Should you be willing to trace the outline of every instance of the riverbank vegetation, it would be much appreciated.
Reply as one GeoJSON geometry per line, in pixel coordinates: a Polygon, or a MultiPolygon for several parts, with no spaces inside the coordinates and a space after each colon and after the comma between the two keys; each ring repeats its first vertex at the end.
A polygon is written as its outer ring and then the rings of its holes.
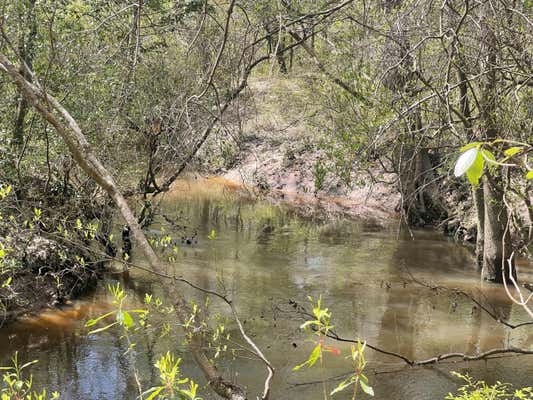
{"type": "MultiPolygon", "coordinates": [[[[208,338],[221,327],[204,318],[206,307],[193,302],[177,285],[183,285],[220,303],[237,328],[241,343],[265,368],[265,386],[257,396],[266,400],[271,394],[275,367],[247,330],[228,291],[207,289],[170,268],[182,245],[196,245],[199,233],[161,213],[160,200],[171,191],[187,190],[175,183],[187,172],[221,176],[246,195],[287,203],[310,217],[353,216],[376,222],[379,227],[392,222],[416,239],[412,229],[434,227],[473,248],[472,266],[483,280],[497,284],[526,312],[531,313],[527,278],[516,265],[517,258],[528,259],[533,241],[533,72],[533,6],[530,1],[496,0],[445,0],[441,2],[396,0],[370,2],[342,1],[139,0],[125,1],[76,0],[0,0],[0,261],[0,302],[5,321],[70,301],[97,284],[112,264],[125,274],[134,267],[147,270],[157,278],[171,300],[171,312],[186,338],[187,350],[215,394],[228,399],[246,399],[246,383],[233,381],[217,369],[208,338]],[[153,223],[163,221],[182,237],[177,237],[153,223]]],[[[445,353],[422,361],[375,347],[410,366],[432,364],[449,358],[486,359],[495,354],[531,354],[530,349],[507,346],[475,354],[445,353]]],[[[180,361],[169,353],[158,361],[162,382],[150,392],[139,390],[139,397],[149,398],[185,383],[177,372],[180,361]]],[[[357,335],[349,339],[355,371],[345,383],[370,394],[372,388],[362,371],[363,347],[357,335]]],[[[320,338],[313,364],[323,358],[321,339],[343,340],[327,323],[314,328],[320,338]]],[[[470,292],[448,288],[455,296],[464,296],[495,320],[503,319],[470,292]]],[[[132,313],[118,309],[112,324],[130,328],[132,313]]],[[[410,282],[439,292],[446,289],[411,276],[410,282]]],[[[276,229],[266,218],[260,232],[267,236],[276,229]]],[[[299,303],[293,303],[301,318],[306,312],[299,303]]],[[[215,229],[201,239],[216,240],[215,229]]],[[[195,399],[197,386],[192,384],[187,389],[195,399]]],[[[517,323],[526,330],[530,320],[517,323]]],[[[215,354],[225,345],[217,343],[215,354]]]]}

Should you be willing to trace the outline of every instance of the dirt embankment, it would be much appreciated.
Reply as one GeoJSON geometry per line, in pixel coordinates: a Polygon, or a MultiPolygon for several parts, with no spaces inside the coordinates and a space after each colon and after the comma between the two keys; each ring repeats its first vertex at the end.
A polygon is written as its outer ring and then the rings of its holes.
{"type": "Polygon", "coordinates": [[[2,261],[2,273],[0,277],[0,325],[26,314],[38,312],[44,309],[57,306],[77,297],[82,293],[96,285],[97,276],[89,255],[82,252],[77,248],[68,247],[58,241],[41,236],[38,232],[13,231],[1,244],[6,251],[2,261]]]}
{"type": "Polygon", "coordinates": [[[228,143],[216,138],[207,146],[202,158],[207,159],[208,171],[232,182],[242,185],[255,193],[267,197],[270,201],[280,202],[294,208],[306,216],[333,215],[373,221],[380,224],[386,224],[398,220],[399,195],[393,186],[371,182],[370,177],[357,185],[349,188],[330,172],[324,175],[319,190],[317,172],[320,167],[322,153],[318,141],[307,124],[312,111],[305,106],[306,100],[298,85],[298,79],[287,80],[266,78],[251,80],[249,84],[252,95],[248,104],[249,108],[238,125],[239,134],[233,137],[234,142],[229,147],[228,143]]]}
{"type": "Polygon", "coordinates": [[[90,201],[83,194],[75,195],[68,186],[62,190],[49,190],[42,180],[35,176],[28,184],[17,186],[18,191],[9,191],[3,200],[0,209],[0,326],[23,315],[34,313],[63,304],[96,286],[98,276],[102,270],[104,257],[99,256],[104,252],[103,238],[109,238],[110,214],[111,209],[103,202],[94,200],[90,201]]]}

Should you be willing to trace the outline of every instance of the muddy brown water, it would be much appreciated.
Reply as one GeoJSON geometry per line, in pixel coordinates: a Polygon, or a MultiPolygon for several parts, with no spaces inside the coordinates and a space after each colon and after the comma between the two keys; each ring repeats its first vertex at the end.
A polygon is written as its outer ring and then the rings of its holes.
{"type": "MultiPolygon", "coordinates": [[[[320,297],[333,313],[333,322],[339,334],[352,338],[360,337],[372,344],[414,359],[423,359],[442,353],[458,352],[475,353],[495,347],[516,346],[530,349],[533,344],[533,327],[507,329],[479,310],[467,299],[427,289],[409,281],[405,269],[418,278],[437,284],[469,290],[502,317],[515,323],[528,320],[522,309],[510,302],[501,288],[482,283],[472,268],[473,258],[468,250],[431,231],[415,231],[413,241],[408,234],[398,236],[396,226],[382,227],[374,224],[342,221],[316,222],[300,219],[283,208],[246,200],[234,195],[235,188],[210,190],[194,184],[183,184],[184,195],[170,194],[163,204],[164,213],[188,226],[187,233],[175,233],[165,224],[171,235],[178,238],[179,250],[171,272],[185,276],[203,287],[220,290],[222,284],[233,297],[246,328],[276,368],[272,399],[322,399],[319,369],[292,371],[293,367],[306,359],[312,345],[298,328],[302,321],[293,311],[290,300],[307,306],[307,296],[320,297]],[[198,243],[182,244],[179,237],[197,232],[198,243]],[[217,233],[214,240],[207,239],[213,229],[217,233]]],[[[65,399],[136,399],[137,392],[132,373],[132,358],[126,355],[126,345],[113,330],[89,336],[83,322],[110,309],[111,298],[102,284],[97,291],[61,310],[51,310],[0,329],[0,362],[6,366],[16,350],[23,361],[40,359],[32,368],[35,386],[59,391],[65,399]]],[[[459,371],[490,382],[501,380],[521,386],[533,385],[533,356],[503,357],[487,361],[443,363],[437,366],[410,368],[397,359],[367,350],[367,373],[377,399],[441,400],[459,384],[449,371],[459,371]]],[[[184,359],[181,368],[183,374],[203,383],[179,338],[138,334],[135,362],[145,388],[157,382],[158,372],[153,365],[158,356],[170,348],[184,359]]],[[[226,375],[247,386],[250,393],[261,393],[265,371],[263,365],[238,351],[235,360],[221,358],[219,365],[226,375]]],[[[132,270],[130,280],[126,282],[129,304],[140,307],[145,291],[163,295],[156,279],[145,272],[132,270]]],[[[326,357],[326,376],[337,377],[349,371],[349,361],[332,353],[326,357]]],[[[533,280],[530,266],[522,262],[521,278],[533,280]]],[[[228,313],[225,307],[214,302],[212,312],[228,313]]],[[[348,355],[349,345],[329,342],[348,355]]],[[[204,399],[216,398],[204,387],[200,390],[204,399]]],[[[202,302],[202,296],[184,288],[187,294],[202,302]]],[[[237,341],[238,333],[230,322],[227,327],[237,341]]],[[[339,399],[352,398],[346,393],[333,396],[339,399]]],[[[166,320],[175,326],[176,322],[170,315],[166,320]]],[[[161,230],[161,226],[154,224],[153,231],[161,230]]],[[[328,381],[328,391],[336,385],[328,381]]],[[[134,253],[134,261],[143,263],[134,253]]],[[[117,278],[107,277],[108,284],[117,278]]]]}

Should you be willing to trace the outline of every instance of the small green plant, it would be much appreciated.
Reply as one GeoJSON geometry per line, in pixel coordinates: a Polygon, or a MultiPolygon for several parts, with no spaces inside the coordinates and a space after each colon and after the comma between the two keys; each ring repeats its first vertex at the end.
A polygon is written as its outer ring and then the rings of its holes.
{"type": "Polygon", "coordinates": [[[175,358],[175,356],[168,351],[165,355],[161,356],[155,364],[160,374],[160,385],[152,387],[143,393],[142,396],[145,400],[162,399],[197,400],[202,400],[197,394],[198,385],[190,379],[181,377],[179,366],[181,362],[181,358],[175,358]],[[188,387],[184,386],[188,383],[188,387]],[[143,397],[147,395],[149,397],[143,397]]]}
{"type": "MultiPolygon", "coordinates": [[[[328,308],[322,307],[322,299],[320,296],[315,305],[313,298],[309,297],[308,298],[312,305],[312,313],[314,318],[309,320],[302,324],[300,328],[309,332],[315,345],[308,358],[305,362],[294,367],[293,370],[296,371],[304,367],[312,367],[319,361],[322,374],[323,396],[325,400],[329,399],[325,376],[325,353],[330,353],[336,355],[341,355],[340,349],[324,344],[328,334],[333,328],[331,321],[331,313],[328,308]]],[[[333,395],[340,392],[353,385],[353,394],[352,399],[356,398],[358,387],[361,387],[366,394],[373,396],[373,389],[368,383],[368,379],[363,373],[366,363],[364,356],[365,345],[358,341],[357,347],[352,345],[350,358],[353,365],[354,373],[348,378],[339,384],[329,395],[333,395]]]]}
{"type": "Polygon", "coordinates": [[[38,360],[34,360],[19,366],[18,355],[16,351],[12,359],[13,365],[9,367],[0,367],[0,371],[5,371],[3,374],[3,381],[0,400],[49,400],[59,399],[59,393],[54,391],[49,397],[45,388],[39,392],[33,390],[33,379],[31,374],[27,379],[24,375],[24,370],[38,362],[38,360]]]}
{"type": "MultiPolygon", "coordinates": [[[[86,327],[92,327],[104,320],[114,317],[114,321],[100,328],[94,329],[88,333],[97,333],[105,331],[113,327],[122,327],[122,334],[121,338],[126,340],[128,348],[124,355],[129,355],[134,371],[134,376],[138,389],[139,397],[148,400],[158,399],[163,400],[202,400],[197,395],[198,385],[190,379],[182,377],[179,368],[181,361],[169,352],[162,356],[155,364],[160,373],[160,385],[152,387],[147,390],[143,391],[139,372],[135,366],[136,352],[132,334],[140,329],[144,329],[152,327],[147,319],[152,310],[162,315],[166,315],[174,311],[172,306],[165,307],[159,298],[155,298],[150,294],[145,294],[144,303],[151,311],[144,309],[125,309],[126,294],[118,282],[116,285],[109,285],[108,289],[113,297],[113,303],[116,309],[86,322],[86,327]]],[[[171,327],[166,320],[162,325],[158,337],[160,338],[169,334],[171,327]]]]}
{"type": "Polygon", "coordinates": [[[324,165],[320,160],[317,160],[314,165],[313,174],[314,178],[315,190],[315,194],[319,191],[323,189],[325,181],[326,176],[328,172],[327,168],[324,165]]]}
{"type": "Polygon", "coordinates": [[[0,185],[0,200],[2,200],[4,199],[11,193],[12,189],[11,185],[1,184],[0,185]]]}
{"type": "Polygon", "coordinates": [[[364,355],[364,351],[367,343],[362,343],[358,340],[357,346],[353,345],[351,347],[351,353],[349,357],[352,363],[353,373],[345,380],[340,383],[330,394],[333,395],[345,390],[353,385],[352,400],[355,400],[359,386],[367,395],[374,396],[373,388],[368,384],[369,382],[367,376],[362,373],[366,366],[366,361],[364,355]]]}
{"type": "Polygon", "coordinates": [[[309,357],[305,362],[294,367],[293,370],[296,371],[306,366],[311,367],[319,360],[323,363],[323,351],[339,353],[338,349],[335,349],[329,346],[324,346],[324,340],[328,333],[334,326],[330,324],[331,316],[331,312],[329,312],[328,308],[322,308],[322,299],[320,296],[316,304],[313,304],[313,299],[309,296],[308,298],[314,308],[312,308],[314,319],[307,321],[300,326],[300,328],[309,332],[317,339],[312,341],[316,344],[309,357]]]}
{"type": "Polygon", "coordinates": [[[511,384],[497,382],[493,385],[489,385],[483,381],[476,381],[467,374],[464,375],[457,372],[452,372],[453,375],[465,382],[458,390],[458,394],[453,394],[449,393],[444,400],[494,400],[498,399],[513,400],[529,400],[533,399],[533,389],[530,387],[519,389],[513,389],[511,384]]]}
{"type": "Polygon", "coordinates": [[[127,331],[134,326],[134,321],[131,314],[137,314],[141,319],[145,318],[148,311],[143,309],[124,310],[124,302],[126,298],[126,292],[121,288],[119,282],[115,285],[109,285],[108,288],[109,292],[113,295],[113,304],[118,307],[117,309],[102,315],[94,319],[90,319],[86,324],[86,327],[91,327],[108,318],[114,315],[115,317],[115,321],[105,326],[90,331],[89,334],[99,333],[117,325],[123,327],[127,331]]]}

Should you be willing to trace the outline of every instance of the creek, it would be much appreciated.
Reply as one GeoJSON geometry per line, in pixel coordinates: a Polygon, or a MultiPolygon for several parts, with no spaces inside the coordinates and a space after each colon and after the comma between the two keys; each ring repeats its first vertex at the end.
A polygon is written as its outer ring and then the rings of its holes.
{"type": "MultiPolygon", "coordinates": [[[[305,361],[313,345],[298,327],[304,321],[294,311],[292,301],[309,308],[307,297],[319,298],[332,312],[334,325],[341,336],[367,340],[370,344],[416,359],[424,359],[441,353],[460,352],[472,354],[497,347],[515,346],[529,349],[533,344],[533,328],[528,325],[511,331],[477,308],[467,298],[429,289],[411,281],[406,270],[418,279],[437,284],[467,290],[504,318],[516,323],[527,320],[525,313],[508,299],[502,288],[482,282],[473,267],[474,259],[469,250],[431,230],[414,230],[414,241],[408,233],[398,235],[397,226],[340,220],[320,221],[299,218],[287,208],[251,200],[235,194],[235,189],[220,185],[208,190],[204,184],[182,182],[184,190],[166,195],[161,207],[167,218],[187,226],[187,235],[195,235],[190,245],[178,239],[183,232],[176,232],[161,218],[151,228],[155,232],[167,232],[178,240],[178,251],[169,274],[181,275],[205,288],[230,292],[245,327],[276,369],[272,399],[322,399],[319,368],[291,371],[294,366],[305,361]],[[213,230],[217,234],[214,239],[207,238],[213,230]]],[[[8,365],[15,350],[23,361],[38,359],[39,363],[32,367],[35,386],[59,391],[65,399],[135,399],[137,394],[125,343],[113,329],[88,336],[85,321],[110,309],[111,297],[102,283],[96,291],[60,310],[50,310],[0,329],[0,365],[8,365]]],[[[449,371],[467,372],[476,378],[492,382],[499,380],[522,386],[533,384],[533,356],[503,356],[489,361],[453,362],[424,367],[409,367],[397,359],[366,349],[367,373],[375,392],[375,399],[441,400],[460,383],[449,371]]],[[[181,373],[203,383],[180,338],[140,336],[136,350],[136,364],[146,388],[157,382],[158,372],[153,364],[159,355],[170,349],[183,358],[181,373]]],[[[265,375],[264,365],[242,352],[237,352],[233,361],[228,354],[218,362],[225,374],[248,386],[248,393],[260,393],[265,375]]],[[[157,278],[146,272],[132,269],[129,280],[121,280],[126,289],[131,307],[141,307],[145,292],[160,296],[167,305],[173,300],[164,298],[157,278]]],[[[349,360],[329,353],[326,360],[328,378],[349,372],[349,360]]],[[[229,315],[227,308],[212,299],[211,312],[229,315]]],[[[531,281],[533,277],[531,266],[521,264],[521,278],[531,281]]],[[[205,296],[184,286],[184,293],[202,303],[205,296]]],[[[349,355],[349,344],[327,342],[349,355]]],[[[236,341],[240,337],[233,323],[228,323],[228,330],[236,341]]],[[[201,395],[205,399],[215,399],[214,395],[203,386],[201,395]]],[[[113,283],[121,279],[110,273],[104,283],[113,283]]],[[[142,264],[142,258],[133,253],[133,261],[142,264]]],[[[350,399],[346,392],[333,398],[350,399]]],[[[177,324],[171,313],[167,322],[177,324]]],[[[329,381],[329,391],[337,384],[329,381]]]]}

